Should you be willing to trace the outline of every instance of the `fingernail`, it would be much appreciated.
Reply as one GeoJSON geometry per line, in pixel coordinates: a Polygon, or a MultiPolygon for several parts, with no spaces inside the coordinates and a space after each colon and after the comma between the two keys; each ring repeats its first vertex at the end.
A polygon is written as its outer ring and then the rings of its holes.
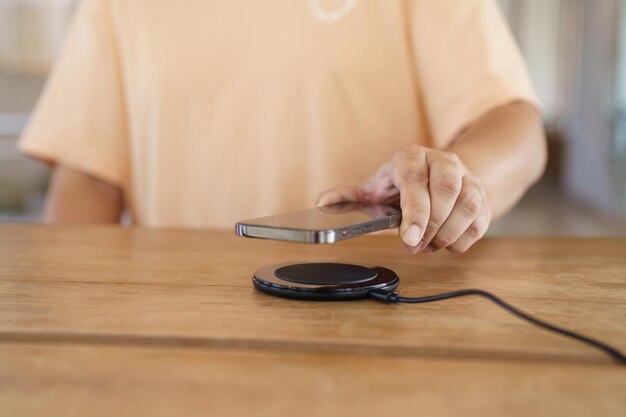
{"type": "Polygon", "coordinates": [[[420,227],[414,224],[413,224],[409,226],[404,234],[404,239],[405,243],[411,246],[417,246],[420,241],[421,237],[421,231],[420,227]]]}
{"type": "Polygon", "coordinates": [[[327,205],[326,202],[328,199],[327,195],[322,196],[315,206],[320,207],[327,205]]]}

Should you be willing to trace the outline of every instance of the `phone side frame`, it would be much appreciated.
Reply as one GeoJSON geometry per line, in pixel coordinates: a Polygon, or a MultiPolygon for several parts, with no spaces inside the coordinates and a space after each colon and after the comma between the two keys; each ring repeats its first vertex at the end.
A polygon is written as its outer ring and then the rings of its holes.
{"type": "Polygon", "coordinates": [[[286,241],[299,243],[320,244],[329,244],[335,242],[335,230],[331,229],[327,230],[313,230],[295,229],[263,226],[251,224],[237,223],[235,230],[237,236],[252,238],[286,241]]]}
{"type": "Polygon", "coordinates": [[[384,217],[365,222],[334,229],[316,230],[297,229],[265,226],[243,223],[237,223],[235,227],[235,232],[237,236],[304,243],[311,244],[331,244],[338,241],[378,231],[394,228],[400,225],[402,217],[400,213],[384,217]]]}

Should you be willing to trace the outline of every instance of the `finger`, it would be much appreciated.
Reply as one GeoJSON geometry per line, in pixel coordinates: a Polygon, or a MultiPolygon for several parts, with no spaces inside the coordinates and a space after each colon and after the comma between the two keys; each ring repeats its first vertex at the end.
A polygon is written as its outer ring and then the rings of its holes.
{"type": "Polygon", "coordinates": [[[459,253],[466,252],[472,245],[482,238],[487,230],[491,220],[491,212],[487,204],[484,204],[479,215],[463,234],[457,240],[446,248],[452,252],[459,253]]]}
{"type": "Polygon", "coordinates": [[[330,189],[320,194],[316,200],[316,206],[321,206],[345,202],[352,202],[382,204],[397,204],[399,196],[398,189],[391,183],[390,176],[391,163],[385,163],[375,174],[362,184],[358,186],[340,187],[330,189]]]}
{"type": "Polygon", "coordinates": [[[362,192],[359,187],[338,187],[326,191],[319,195],[315,204],[318,207],[345,202],[358,202],[362,200],[361,196],[362,192]]]}
{"type": "Polygon", "coordinates": [[[430,212],[430,200],[428,188],[428,166],[426,162],[425,153],[418,148],[403,152],[398,155],[391,173],[391,181],[400,192],[400,205],[402,212],[402,220],[399,231],[402,240],[409,246],[416,247],[420,242],[427,225],[430,212]]]}
{"type": "Polygon", "coordinates": [[[399,203],[400,194],[398,189],[391,180],[391,172],[394,166],[393,161],[390,161],[382,166],[376,173],[361,185],[364,194],[370,202],[379,204],[396,205],[399,203]]]}
{"type": "Polygon", "coordinates": [[[462,189],[455,203],[453,210],[432,240],[429,246],[436,250],[447,247],[459,239],[459,238],[477,218],[481,210],[484,198],[481,188],[478,182],[469,176],[465,176],[462,180],[462,189]]]}
{"type": "Polygon", "coordinates": [[[413,254],[413,255],[418,253],[419,252],[420,252],[421,247],[419,244],[416,246],[410,246],[403,242],[403,245],[407,253],[413,254]]]}
{"type": "Polygon", "coordinates": [[[451,213],[462,188],[463,169],[459,161],[446,156],[441,157],[429,162],[429,188],[431,207],[429,221],[423,239],[424,245],[428,245],[444,223],[451,213]]]}

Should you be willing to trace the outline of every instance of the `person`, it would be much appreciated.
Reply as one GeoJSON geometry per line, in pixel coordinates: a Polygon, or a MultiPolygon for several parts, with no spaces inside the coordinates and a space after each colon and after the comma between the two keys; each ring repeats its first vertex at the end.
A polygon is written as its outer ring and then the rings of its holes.
{"type": "Polygon", "coordinates": [[[404,213],[399,235],[410,253],[431,252],[444,248],[463,253],[484,235],[492,218],[503,215],[542,174],[547,156],[539,104],[520,53],[494,0],[242,0],[221,2],[130,0],[85,0],[79,5],[62,51],[19,146],[24,153],[54,165],[54,171],[43,215],[49,223],[118,223],[126,210],[135,224],[150,227],[231,227],[238,220],[306,208],[316,203],[323,205],[344,200],[398,203],[404,213]]]}

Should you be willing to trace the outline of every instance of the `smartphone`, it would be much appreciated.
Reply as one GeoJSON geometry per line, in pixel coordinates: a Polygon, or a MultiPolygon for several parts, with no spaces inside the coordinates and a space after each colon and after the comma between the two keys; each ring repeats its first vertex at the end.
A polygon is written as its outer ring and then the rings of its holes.
{"type": "Polygon", "coordinates": [[[327,244],[373,232],[398,227],[401,221],[401,211],[394,206],[357,203],[340,203],[325,206],[238,222],[235,228],[237,236],[317,244],[327,244]]]}

